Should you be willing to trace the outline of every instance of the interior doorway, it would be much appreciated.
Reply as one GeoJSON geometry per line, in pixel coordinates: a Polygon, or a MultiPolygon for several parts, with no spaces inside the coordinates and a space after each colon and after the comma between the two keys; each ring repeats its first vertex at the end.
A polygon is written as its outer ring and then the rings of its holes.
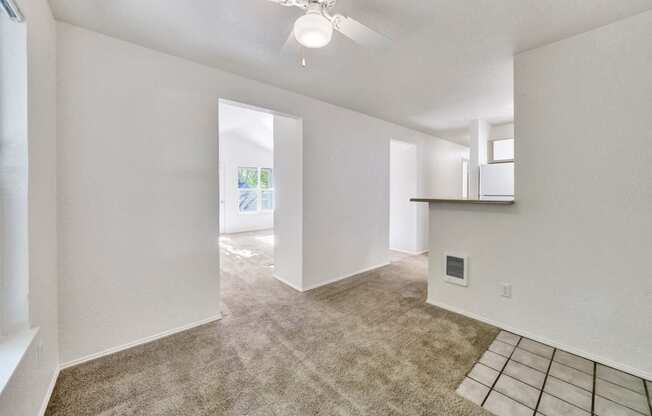
{"type": "Polygon", "coordinates": [[[389,194],[390,198],[389,209],[390,218],[389,237],[389,246],[390,250],[416,255],[419,251],[418,209],[417,204],[409,201],[418,195],[418,185],[419,181],[418,172],[417,144],[396,140],[390,140],[390,179],[389,194]]]}
{"type": "Polygon", "coordinates": [[[274,183],[274,116],[270,113],[229,103],[221,102],[219,114],[219,167],[221,192],[220,197],[220,234],[229,234],[270,230],[274,229],[274,210],[275,206],[274,183]]]}
{"type": "MultiPolygon", "coordinates": [[[[232,101],[219,99],[219,110],[219,237],[222,271],[226,269],[249,273],[259,282],[263,280],[269,283],[275,278],[294,288],[302,288],[303,164],[303,143],[302,120],[270,110],[232,101]]],[[[228,274],[222,273],[223,280],[228,274]]]]}

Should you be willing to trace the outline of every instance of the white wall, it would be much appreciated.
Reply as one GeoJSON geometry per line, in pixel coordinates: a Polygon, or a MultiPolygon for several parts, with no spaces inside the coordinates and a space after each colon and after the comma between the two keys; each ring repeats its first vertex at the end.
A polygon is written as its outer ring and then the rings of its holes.
{"type": "Polygon", "coordinates": [[[299,290],[304,290],[305,286],[303,275],[303,199],[303,128],[302,121],[294,118],[278,115],[274,115],[274,133],[275,199],[276,209],[274,213],[274,236],[275,240],[274,251],[274,277],[299,290]]]}
{"type": "MultiPolygon", "coordinates": [[[[454,142],[465,146],[469,146],[470,137],[469,128],[461,128],[437,131],[436,135],[442,139],[454,142]]],[[[489,131],[489,140],[510,138],[514,138],[514,122],[506,122],[508,123],[491,124],[489,131]]]]}
{"type": "Polygon", "coordinates": [[[38,328],[38,332],[13,376],[0,397],[0,415],[37,415],[47,397],[57,372],[59,355],[58,346],[57,273],[57,202],[56,169],[57,165],[56,116],[56,32],[55,23],[47,2],[39,0],[23,0],[19,3],[26,18],[27,40],[27,71],[28,94],[27,98],[28,130],[28,179],[29,257],[29,315],[31,326],[38,328]]]}
{"type": "MultiPolygon", "coordinates": [[[[432,137],[422,136],[401,136],[395,141],[403,143],[415,145],[417,150],[416,164],[413,168],[416,173],[416,191],[409,197],[454,198],[460,198],[462,194],[462,159],[469,159],[469,148],[458,144],[432,137]]],[[[429,232],[428,221],[428,204],[409,202],[416,207],[416,246],[412,252],[419,253],[428,250],[428,236],[429,232]]]]}
{"type": "MultiPolygon", "coordinates": [[[[273,150],[257,145],[246,137],[241,136],[236,132],[226,132],[220,135],[220,162],[222,169],[224,189],[220,197],[224,202],[221,206],[223,210],[224,221],[221,233],[233,233],[269,229],[274,227],[274,216],[273,211],[262,211],[255,213],[239,213],[238,167],[255,167],[274,168],[274,154],[273,150]]],[[[271,141],[274,135],[270,134],[271,141]]]]}
{"type": "Polygon", "coordinates": [[[217,228],[217,151],[217,98],[222,98],[300,117],[303,121],[303,288],[316,286],[388,262],[389,195],[389,138],[424,140],[428,136],[365,115],[62,23],[58,24],[59,57],[61,167],[59,179],[61,195],[61,343],[64,362],[217,313],[217,257],[214,241],[217,228]],[[113,305],[125,305],[118,312],[113,305]]]}
{"type": "Polygon", "coordinates": [[[431,206],[431,243],[429,301],[454,309],[648,378],[652,378],[652,274],[649,263],[652,229],[652,130],[650,122],[652,111],[652,12],[647,12],[584,34],[518,55],[515,60],[516,204],[511,207],[436,205],[431,206]],[[439,277],[442,250],[465,251],[470,257],[470,286],[466,288],[446,284],[439,277]],[[499,297],[501,281],[513,284],[513,297],[509,299],[499,297]]]}
{"type": "Polygon", "coordinates": [[[417,236],[422,231],[418,229],[417,211],[419,205],[409,201],[410,199],[418,196],[418,175],[417,152],[417,145],[394,140],[390,140],[390,189],[389,193],[390,199],[390,218],[389,245],[390,249],[411,253],[415,253],[421,250],[417,236]]]}
{"type": "Polygon", "coordinates": [[[504,123],[506,124],[493,125],[491,126],[489,136],[489,140],[506,139],[510,139],[515,137],[514,132],[514,123],[504,123]]]}
{"type": "MultiPolygon", "coordinates": [[[[432,139],[424,139],[419,150],[419,183],[419,196],[430,198],[458,199],[462,197],[462,160],[470,158],[470,148],[446,140],[432,139]]],[[[428,204],[424,203],[416,203],[418,212],[418,252],[429,251],[429,235],[430,234],[428,204]]]]}
{"type": "Polygon", "coordinates": [[[167,331],[219,316],[218,195],[218,94],[203,93],[202,72],[189,71],[190,64],[59,23],[58,74],[59,150],[60,312],[61,362],[66,363],[167,331]]]}
{"type": "Polygon", "coordinates": [[[425,145],[424,162],[425,175],[426,179],[424,186],[424,191],[426,196],[442,198],[450,198],[454,199],[462,197],[462,159],[469,159],[469,148],[458,144],[443,140],[428,140],[425,145]]]}

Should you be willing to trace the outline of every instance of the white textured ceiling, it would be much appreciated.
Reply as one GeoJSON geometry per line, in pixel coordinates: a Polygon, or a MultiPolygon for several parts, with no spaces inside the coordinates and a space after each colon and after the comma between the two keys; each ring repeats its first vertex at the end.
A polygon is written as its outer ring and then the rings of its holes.
{"type": "Polygon", "coordinates": [[[244,140],[248,140],[256,145],[269,150],[273,150],[273,115],[271,114],[220,101],[219,108],[219,123],[220,136],[227,134],[231,134],[239,137],[244,140]]]}
{"type": "Polygon", "coordinates": [[[280,50],[301,10],[279,6],[265,0],[50,0],[55,16],[60,20],[151,48],[272,84],[426,132],[463,127],[470,120],[480,118],[494,123],[512,120],[513,114],[513,54],[562,39],[652,8],[652,0],[339,0],[335,11],[348,14],[393,39],[392,47],[382,51],[363,49],[337,33],[329,47],[307,53],[309,68],[301,68],[296,57],[281,54],[280,50]]]}

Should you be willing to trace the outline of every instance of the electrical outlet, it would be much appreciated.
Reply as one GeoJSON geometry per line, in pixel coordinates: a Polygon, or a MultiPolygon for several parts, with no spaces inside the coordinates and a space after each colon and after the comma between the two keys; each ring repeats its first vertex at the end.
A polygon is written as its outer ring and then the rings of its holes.
{"type": "Polygon", "coordinates": [[[511,298],[512,296],[512,288],[511,284],[507,283],[501,283],[501,287],[502,291],[501,296],[507,298],[511,298]]]}

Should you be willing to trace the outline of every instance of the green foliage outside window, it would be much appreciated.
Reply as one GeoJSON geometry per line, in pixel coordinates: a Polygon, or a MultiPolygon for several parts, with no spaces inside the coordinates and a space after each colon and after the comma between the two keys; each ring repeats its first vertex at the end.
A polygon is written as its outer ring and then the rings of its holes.
{"type": "Polygon", "coordinates": [[[261,168],[260,175],[260,181],[261,189],[268,189],[273,188],[273,184],[272,169],[266,168],[261,168]]]}
{"type": "Polygon", "coordinates": [[[242,167],[238,169],[238,188],[243,189],[253,189],[258,188],[258,170],[259,169],[255,168],[242,167]]]}

